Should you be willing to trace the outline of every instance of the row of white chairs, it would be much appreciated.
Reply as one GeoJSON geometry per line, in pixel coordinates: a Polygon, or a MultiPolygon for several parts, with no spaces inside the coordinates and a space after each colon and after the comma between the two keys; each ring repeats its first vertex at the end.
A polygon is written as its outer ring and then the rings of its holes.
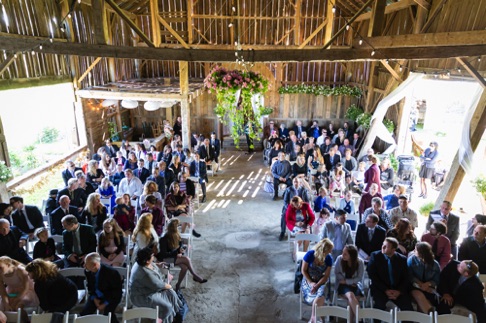
{"type": "MultiPolygon", "coordinates": [[[[355,322],[358,323],[363,320],[370,319],[380,320],[384,322],[397,323],[397,322],[410,321],[420,323],[472,323],[474,322],[472,314],[466,317],[452,314],[440,315],[436,312],[432,312],[428,314],[421,313],[413,311],[401,311],[394,309],[387,311],[371,308],[363,308],[357,307],[356,310],[355,322]]],[[[350,307],[345,308],[336,306],[314,306],[313,310],[316,323],[319,317],[325,317],[328,322],[330,317],[335,317],[345,319],[347,323],[352,323],[350,307]]]]}
{"type": "MultiPolygon", "coordinates": [[[[140,323],[141,319],[148,319],[157,321],[159,310],[158,306],[154,308],[141,307],[139,308],[127,309],[125,306],[122,313],[122,322],[125,323],[131,320],[138,320],[140,323]]],[[[73,323],[111,323],[111,312],[107,316],[98,314],[89,315],[78,317],[75,313],[73,319],[73,323]]],[[[47,313],[37,314],[33,312],[30,322],[33,323],[50,323],[53,317],[53,313],[47,313]]],[[[19,308],[17,312],[5,312],[7,318],[7,322],[12,323],[21,323],[22,321],[21,309],[19,308]]],[[[66,312],[63,317],[62,323],[68,323],[70,316],[69,312],[66,312]]]]}

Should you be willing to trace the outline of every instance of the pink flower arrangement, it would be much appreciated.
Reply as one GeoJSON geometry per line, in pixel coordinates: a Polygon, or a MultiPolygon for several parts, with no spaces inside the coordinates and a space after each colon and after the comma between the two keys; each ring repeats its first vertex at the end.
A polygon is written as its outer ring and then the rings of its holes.
{"type": "Polygon", "coordinates": [[[209,93],[231,90],[235,90],[241,89],[254,94],[259,93],[265,93],[268,89],[268,81],[263,78],[261,74],[250,71],[228,70],[223,67],[216,65],[204,80],[204,84],[209,93]]]}

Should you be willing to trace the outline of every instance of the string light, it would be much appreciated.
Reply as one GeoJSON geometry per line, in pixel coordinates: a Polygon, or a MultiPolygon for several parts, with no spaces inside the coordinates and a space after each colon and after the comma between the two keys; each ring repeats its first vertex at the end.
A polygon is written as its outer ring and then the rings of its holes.
{"type": "Polygon", "coordinates": [[[15,58],[19,57],[18,56],[15,52],[14,57],[15,58]]]}
{"type": "Polygon", "coordinates": [[[43,48],[43,46],[41,44],[39,47],[39,50],[42,50],[43,48]]]}
{"type": "Polygon", "coordinates": [[[403,70],[403,68],[401,64],[399,67],[399,71],[402,72],[403,70]]]}
{"type": "Polygon", "coordinates": [[[332,13],[334,14],[336,12],[336,8],[334,5],[332,8],[332,13]]]}
{"type": "Polygon", "coordinates": [[[375,51],[374,49],[371,53],[371,56],[374,56],[375,55],[375,51]]]}
{"type": "Polygon", "coordinates": [[[362,45],[363,44],[363,40],[361,38],[359,41],[359,45],[362,45]]]}
{"type": "Polygon", "coordinates": [[[233,5],[232,10],[234,12],[236,12],[236,9],[233,5]]]}
{"type": "Polygon", "coordinates": [[[481,62],[481,57],[478,57],[478,62],[481,62]]]}
{"type": "Polygon", "coordinates": [[[32,55],[35,55],[36,53],[33,49],[31,52],[32,55]]]}
{"type": "Polygon", "coordinates": [[[71,13],[68,13],[67,17],[70,19],[72,18],[71,13]]]}
{"type": "Polygon", "coordinates": [[[349,31],[350,27],[349,25],[346,25],[346,30],[349,31]]]}
{"type": "Polygon", "coordinates": [[[228,25],[229,28],[233,27],[233,25],[234,24],[230,23],[228,25]]]}

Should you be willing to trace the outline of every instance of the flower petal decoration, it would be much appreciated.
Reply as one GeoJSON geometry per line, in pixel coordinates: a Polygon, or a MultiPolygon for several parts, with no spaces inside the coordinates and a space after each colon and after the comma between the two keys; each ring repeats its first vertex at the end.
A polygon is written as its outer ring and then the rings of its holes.
{"type": "Polygon", "coordinates": [[[121,102],[122,107],[126,108],[127,109],[134,109],[138,107],[138,101],[125,99],[121,102]]]}

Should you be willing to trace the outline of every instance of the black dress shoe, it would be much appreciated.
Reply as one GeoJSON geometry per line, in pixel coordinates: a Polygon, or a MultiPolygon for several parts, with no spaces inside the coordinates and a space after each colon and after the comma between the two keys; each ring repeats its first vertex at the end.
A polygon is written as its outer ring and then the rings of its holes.
{"type": "Polygon", "coordinates": [[[201,236],[201,234],[200,234],[194,230],[192,230],[192,235],[197,238],[200,238],[201,236]]]}
{"type": "Polygon", "coordinates": [[[274,201],[278,200],[278,196],[274,196],[272,200],[274,201]]]}
{"type": "Polygon", "coordinates": [[[282,232],[279,236],[279,241],[283,241],[285,236],[284,232],[283,234],[282,232]]]}
{"type": "Polygon", "coordinates": [[[205,203],[206,201],[206,196],[203,196],[202,200],[201,198],[201,203],[205,203]]]}

